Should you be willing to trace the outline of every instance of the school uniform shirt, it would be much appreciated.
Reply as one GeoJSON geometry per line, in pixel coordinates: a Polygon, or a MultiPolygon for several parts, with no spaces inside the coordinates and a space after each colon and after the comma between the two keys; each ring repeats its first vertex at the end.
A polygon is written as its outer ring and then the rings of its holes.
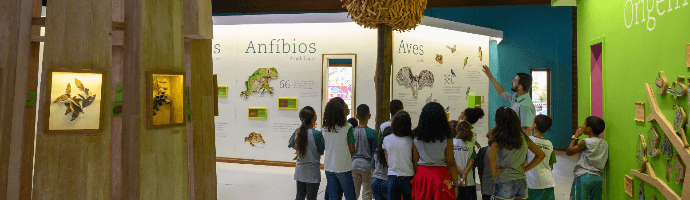
{"type": "Polygon", "coordinates": [[[505,92],[500,96],[511,103],[511,109],[513,109],[519,117],[521,121],[521,127],[531,127],[533,123],[534,119],[536,115],[536,110],[529,93],[524,94],[518,97],[516,93],[505,92]]]}
{"type": "MultiPolygon", "coordinates": [[[[385,122],[380,125],[380,130],[379,128],[380,133],[383,133],[385,129],[386,128],[390,127],[392,122],[390,120],[386,122],[385,122]]],[[[391,131],[392,133],[392,130],[391,131]]]]}
{"type": "Polygon", "coordinates": [[[477,162],[480,175],[481,183],[481,191],[482,195],[493,195],[495,187],[495,182],[491,175],[489,166],[488,161],[488,155],[490,155],[490,146],[485,146],[480,149],[477,157],[476,164],[477,162]]]}
{"type": "MultiPolygon", "coordinates": [[[[474,147],[474,143],[470,141],[466,142],[462,139],[454,138],[453,143],[454,155],[456,163],[460,168],[466,168],[469,163],[469,159],[476,159],[477,155],[474,147]]],[[[466,179],[467,181],[467,186],[475,186],[474,175],[474,171],[473,169],[468,172],[466,179]]],[[[461,177],[460,172],[458,172],[458,181],[461,177]]]]}
{"type": "MultiPolygon", "coordinates": [[[[372,164],[372,168],[374,168],[375,169],[372,175],[373,178],[377,178],[383,180],[383,181],[387,181],[388,171],[388,167],[379,161],[379,159],[386,159],[384,158],[378,158],[378,153],[374,153],[372,164]]],[[[375,150],[378,151],[378,148],[375,150]]]]}
{"type": "Polygon", "coordinates": [[[355,152],[352,158],[352,170],[370,172],[373,155],[378,144],[377,141],[377,132],[369,127],[356,127],[353,134],[355,141],[355,152]]]}
{"type": "Polygon", "coordinates": [[[410,136],[406,137],[399,137],[393,134],[386,136],[383,140],[383,148],[386,152],[388,156],[388,175],[403,176],[414,176],[415,174],[414,167],[412,159],[412,150],[413,140],[410,136]]]}
{"type": "Polygon", "coordinates": [[[522,166],[522,163],[526,161],[528,149],[527,144],[527,137],[523,134],[519,134],[522,138],[522,144],[520,148],[509,150],[505,148],[501,148],[498,152],[496,156],[497,168],[505,167],[498,177],[495,183],[501,183],[515,180],[526,179],[526,175],[522,166]]]}
{"type": "Polygon", "coordinates": [[[325,149],[324,168],[326,171],[338,173],[352,171],[352,165],[351,156],[348,144],[354,144],[355,140],[353,134],[353,129],[349,123],[347,123],[341,127],[336,127],[333,132],[329,132],[327,128],[323,127],[322,131],[325,143],[325,149]]]}
{"type": "MultiPolygon", "coordinates": [[[[296,160],[296,165],[295,169],[294,180],[301,182],[308,183],[320,183],[321,179],[320,167],[320,163],[321,153],[324,153],[325,146],[323,136],[321,132],[310,128],[307,132],[308,140],[304,156],[298,156],[296,160]]],[[[298,128],[292,135],[289,140],[288,148],[292,148],[296,145],[295,138],[296,140],[296,135],[299,130],[298,128]]]]}
{"type": "Polygon", "coordinates": [[[592,137],[583,139],[586,145],[585,149],[580,152],[578,156],[578,161],[575,166],[574,171],[575,178],[585,174],[590,174],[594,175],[603,176],[603,171],[606,163],[608,159],[608,146],[607,142],[602,139],[598,137],[592,137]]]}
{"type": "Polygon", "coordinates": [[[419,160],[417,164],[427,166],[447,166],[445,154],[445,150],[447,146],[447,139],[440,140],[442,141],[428,142],[428,143],[418,139],[414,139],[414,144],[416,147],[419,154],[419,160]]]}
{"type": "MultiPolygon", "coordinates": [[[[555,187],[555,183],[550,165],[553,165],[556,161],[555,152],[553,151],[553,147],[552,142],[547,139],[543,137],[530,136],[530,138],[547,156],[543,161],[530,171],[526,172],[528,188],[531,189],[542,189],[551,188],[555,187]]],[[[528,153],[528,159],[527,163],[531,162],[535,158],[535,154],[530,151],[528,153]]]]}

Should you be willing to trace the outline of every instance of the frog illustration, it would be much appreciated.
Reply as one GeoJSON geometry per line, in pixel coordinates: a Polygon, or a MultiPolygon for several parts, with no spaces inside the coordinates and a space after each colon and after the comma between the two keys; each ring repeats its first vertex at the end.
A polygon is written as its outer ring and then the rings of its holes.
{"type": "Polygon", "coordinates": [[[248,95],[252,94],[253,92],[257,92],[262,89],[261,94],[264,94],[267,90],[271,94],[273,94],[273,87],[269,87],[269,81],[273,78],[278,78],[278,71],[274,68],[259,68],[251,75],[245,83],[247,90],[241,92],[241,96],[248,98],[248,95]]]}
{"type": "Polygon", "coordinates": [[[260,143],[265,144],[265,142],[262,137],[260,133],[259,133],[254,132],[250,133],[248,137],[245,137],[245,142],[249,142],[251,146],[254,146],[255,148],[255,142],[256,144],[260,143]]]}

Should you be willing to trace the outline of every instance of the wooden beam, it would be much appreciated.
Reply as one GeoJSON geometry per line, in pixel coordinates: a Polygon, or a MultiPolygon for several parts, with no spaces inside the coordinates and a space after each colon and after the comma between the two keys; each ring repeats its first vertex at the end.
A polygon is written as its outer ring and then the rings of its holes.
{"type": "MultiPolygon", "coordinates": [[[[317,0],[237,0],[233,1],[212,1],[213,14],[234,13],[264,13],[287,12],[306,12],[329,11],[339,11],[343,12],[348,10],[342,7],[342,2],[335,0],[331,1],[317,0]]],[[[468,1],[446,0],[427,0],[427,8],[463,7],[476,7],[499,6],[519,6],[542,5],[551,5],[551,0],[480,0],[468,1]]]]}
{"type": "Polygon", "coordinates": [[[646,174],[634,169],[631,169],[630,172],[634,175],[658,189],[667,200],[679,200],[682,198],[676,194],[664,181],[657,177],[655,172],[650,163],[646,163],[647,170],[646,171],[650,174],[646,174]]]}
{"type": "MultiPolygon", "coordinates": [[[[34,26],[41,27],[45,27],[46,21],[46,17],[32,17],[31,20],[31,25],[34,26]]],[[[123,31],[125,26],[124,22],[118,21],[112,21],[112,22],[111,26],[112,30],[116,30],[123,31]]]]}
{"type": "Polygon", "coordinates": [[[184,34],[186,38],[199,39],[213,39],[212,25],[213,27],[212,17],[211,0],[184,0],[184,16],[185,32],[184,34]]]}
{"type": "Polygon", "coordinates": [[[193,132],[187,134],[193,134],[193,139],[194,171],[192,172],[195,178],[194,183],[194,199],[217,199],[215,153],[215,136],[214,113],[214,98],[218,91],[214,89],[214,79],[213,72],[212,51],[207,51],[213,47],[210,39],[199,40],[193,39],[190,45],[191,52],[190,53],[191,69],[195,69],[188,72],[191,78],[190,98],[191,102],[193,132]]]}

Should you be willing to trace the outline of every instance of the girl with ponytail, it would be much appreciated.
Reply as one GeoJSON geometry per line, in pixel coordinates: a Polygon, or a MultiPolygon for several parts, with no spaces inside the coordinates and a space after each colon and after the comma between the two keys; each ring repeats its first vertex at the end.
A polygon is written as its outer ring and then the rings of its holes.
{"type": "Polygon", "coordinates": [[[299,116],[301,123],[300,127],[294,132],[290,139],[288,147],[293,148],[296,152],[297,156],[295,157],[296,163],[294,178],[297,183],[297,191],[296,200],[304,200],[305,198],[309,200],[315,200],[317,195],[321,179],[320,172],[320,159],[324,152],[325,147],[323,135],[320,131],[313,129],[316,121],[316,112],[312,107],[306,106],[300,111],[299,116]]]}

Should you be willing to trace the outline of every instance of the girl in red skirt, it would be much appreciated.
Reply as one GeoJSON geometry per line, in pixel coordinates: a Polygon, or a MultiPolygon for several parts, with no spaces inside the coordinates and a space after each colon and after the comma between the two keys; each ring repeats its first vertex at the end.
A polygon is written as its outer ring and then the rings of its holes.
{"type": "Polygon", "coordinates": [[[428,200],[433,198],[435,200],[455,200],[458,188],[456,163],[454,157],[452,136],[450,127],[442,105],[435,102],[431,102],[426,104],[421,113],[418,125],[413,131],[413,162],[415,163],[416,173],[412,181],[412,198],[416,200],[428,200]]]}

